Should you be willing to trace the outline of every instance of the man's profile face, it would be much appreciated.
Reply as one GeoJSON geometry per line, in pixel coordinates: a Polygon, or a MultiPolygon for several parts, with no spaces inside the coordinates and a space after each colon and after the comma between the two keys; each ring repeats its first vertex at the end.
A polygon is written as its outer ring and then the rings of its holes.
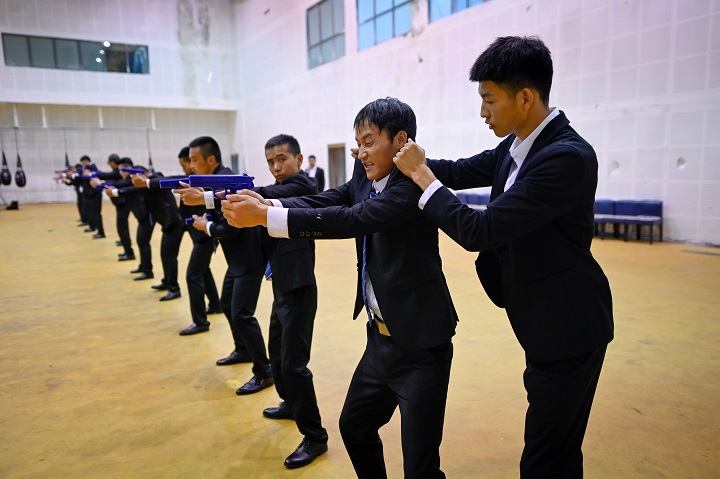
{"type": "Polygon", "coordinates": [[[310,168],[315,167],[316,163],[316,158],[314,156],[310,156],[309,159],[309,166],[312,167],[310,168]]]}
{"type": "Polygon", "coordinates": [[[193,174],[192,166],[191,161],[189,158],[179,158],[179,163],[185,175],[189,175],[193,174]]]}
{"type": "Polygon", "coordinates": [[[213,154],[206,159],[203,155],[200,147],[192,147],[189,151],[190,162],[192,173],[204,175],[208,174],[212,174],[217,166],[213,154]]]}
{"type": "Polygon", "coordinates": [[[370,180],[379,180],[390,174],[394,166],[393,159],[395,155],[407,141],[407,133],[404,131],[399,131],[391,141],[386,131],[380,131],[376,125],[365,123],[356,127],[355,136],[358,148],[358,157],[366,171],[367,178],[370,180]]]}
{"type": "Polygon", "coordinates": [[[507,90],[496,83],[491,81],[482,81],[479,85],[479,93],[482,99],[481,112],[481,116],[492,131],[499,137],[505,137],[512,133],[515,133],[517,129],[523,126],[526,116],[521,108],[521,92],[514,95],[507,90]]]}
{"type": "Polygon", "coordinates": [[[287,177],[299,173],[303,158],[302,154],[294,155],[289,151],[287,144],[283,144],[274,146],[265,150],[265,155],[267,160],[268,168],[278,183],[283,183],[287,177]]]}

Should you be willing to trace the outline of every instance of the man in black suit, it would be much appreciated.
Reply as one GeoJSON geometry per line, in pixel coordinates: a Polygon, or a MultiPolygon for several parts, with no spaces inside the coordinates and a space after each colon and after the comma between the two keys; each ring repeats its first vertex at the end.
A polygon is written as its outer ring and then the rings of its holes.
{"type": "Polygon", "coordinates": [[[86,214],[88,221],[88,227],[83,231],[88,232],[95,232],[94,239],[100,239],[105,237],[101,212],[102,202],[102,193],[91,186],[91,177],[97,174],[98,168],[87,155],[83,155],[80,159],[83,170],[77,177],[82,189],[82,194],[84,198],[83,204],[86,209],[86,214]]]}
{"type": "MultiPolygon", "coordinates": [[[[124,252],[118,255],[118,261],[125,261],[134,260],[135,256],[130,238],[128,218],[129,220],[130,208],[126,197],[110,196],[111,201],[116,209],[116,229],[120,240],[119,243],[123,248],[124,252]]],[[[120,159],[119,155],[115,154],[111,154],[108,158],[107,163],[112,170],[108,172],[97,172],[97,178],[90,181],[92,187],[94,187],[101,182],[116,182],[121,180],[118,163],[120,159]]]]}
{"type": "Polygon", "coordinates": [[[422,191],[393,166],[393,157],[416,131],[415,115],[409,106],[391,97],[368,103],[356,116],[354,124],[359,153],[352,178],[348,183],[317,195],[269,202],[248,195],[234,195],[222,206],[230,224],[240,226],[267,225],[270,234],[279,237],[327,239],[355,237],[358,266],[357,290],[353,317],[362,316],[367,329],[367,346],[353,376],[340,419],[340,431],[358,478],[387,478],[378,429],[389,422],[398,405],[401,413],[405,477],[443,478],[439,454],[453,349],[451,338],[454,334],[457,317],[441,268],[437,229],[422,217],[416,205],[422,191]]]}
{"type": "MultiPolygon", "coordinates": [[[[151,286],[153,290],[168,292],[161,297],[159,301],[166,301],[182,297],[178,281],[178,254],[184,231],[185,223],[180,214],[175,196],[169,189],[150,188],[152,180],[163,176],[159,173],[152,175],[147,171],[146,174],[131,174],[133,184],[144,196],[147,207],[154,220],[161,225],[162,232],[161,247],[161,260],[163,267],[163,277],[160,284],[151,286]]],[[[139,280],[153,278],[149,275],[142,274],[134,279],[139,280]]]]}
{"type": "Polygon", "coordinates": [[[325,179],[324,170],[320,167],[316,165],[316,159],[315,155],[309,155],[308,159],[309,163],[309,166],[306,171],[309,177],[314,178],[316,182],[317,186],[318,192],[324,191],[325,179]]]}
{"type": "MultiPolygon", "coordinates": [[[[186,187],[174,190],[180,196],[182,203],[192,207],[205,206],[206,211],[212,211],[214,221],[209,221],[205,215],[193,214],[193,227],[210,238],[219,240],[228,266],[224,277],[220,301],[222,310],[230,325],[235,347],[232,353],[226,357],[217,360],[216,365],[221,366],[250,362],[253,358],[245,345],[251,340],[234,324],[241,323],[254,323],[263,351],[264,343],[257,321],[254,317],[264,269],[264,264],[260,251],[258,231],[241,230],[229,226],[220,213],[219,200],[215,199],[212,191],[205,191],[201,188],[186,187]]],[[[188,151],[192,173],[200,174],[234,175],[233,171],[222,164],[221,149],[212,137],[202,136],[190,142],[188,151]]],[[[209,331],[210,322],[206,320],[204,324],[193,324],[179,333],[184,336],[209,331]]],[[[269,366],[266,359],[264,364],[253,365],[260,375],[267,370],[269,375],[269,366]]]]}
{"type": "Polygon", "coordinates": [[[500,307],[504,307],[516,335],[526,354],[525,386],[529,403],[525,427],[525,445],[520,464],[521,478],[582,478],[583,472],[581,447],[607,346],[613,337],[612,298],[607,278],[590,252],[594,223],[593,207],[597,181],[597,159],[593,148],[569,126],[568,118],[556,108],[548,108],[553,69],[550,52],[539,38],[499,37],[480,55],[471,69],[470,80],[478,83],[482,101],[481,116],[498,137],[507,137],[496,148],[459,161],[425,161],[424,150],[411,142],[396,157],[395,164],[425,191],[419,203],[425,216],[468,250],[482,251],[476,263],[478,275],[490,298],[500,307]],[[491,199],[486,211],[476,211],[462,204],[443,184],[455,189],[492,186],[491,199]]]}

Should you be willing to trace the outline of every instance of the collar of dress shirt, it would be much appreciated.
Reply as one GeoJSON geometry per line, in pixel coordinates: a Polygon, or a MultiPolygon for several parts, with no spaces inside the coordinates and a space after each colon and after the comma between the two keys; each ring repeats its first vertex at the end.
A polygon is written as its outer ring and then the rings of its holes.
{"type": "Polygon", "coordinates": [[[559,115],[560,111],[557,107],[553,107],[548,115],[524,141],[516,137],[510,148],[510,154],[517,164],[517,169],[519,170],[531,148],[535,140],[550,121],[559,115]]]}
{"type": "Polygon", "coordinates": [[[390,175],[388,175],[383,178],[378,180],[374,180],[373,183],[373,188],[376,193],[379,194],[384,190],[388,182],[389,178],[390,175]]]}

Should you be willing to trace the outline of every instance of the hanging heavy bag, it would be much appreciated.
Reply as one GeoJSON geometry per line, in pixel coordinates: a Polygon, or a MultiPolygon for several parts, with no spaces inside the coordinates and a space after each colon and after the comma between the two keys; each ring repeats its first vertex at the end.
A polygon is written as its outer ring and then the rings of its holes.
{"type": "Polygon", "coordinates": [[[2,169],[0,175],[0,183],[5,186],[10,185],[12,181],[12,177],[7,163],[6,157],[4,152],[2,152],[2,169]]]}
{"type": "Polygon", "coordinates": [[[22,187],[26,186],[26,176],[23,170],[21,160],[19,153],[17,155],[17,169],[15,175],[15,182],[18,187],[22,187]]]}
{"type": "Polygon", "coordinates": [[[68,155],[69,154],[65,153],[65,168],[68,169],[70,168],[70,164],[69,160],[68,155]]]}

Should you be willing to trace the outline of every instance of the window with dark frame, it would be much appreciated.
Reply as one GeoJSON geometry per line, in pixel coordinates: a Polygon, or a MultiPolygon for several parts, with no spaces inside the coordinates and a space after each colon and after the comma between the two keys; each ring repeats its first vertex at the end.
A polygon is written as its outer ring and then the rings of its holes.
{"type": "Polygon", "coordinates": [[[345,55],[344,10],[343,0],[323,0],[307,10],[308,67],[310,69],[335,60],[345,55]]]}
{"type": "Polygon", "coordinates": [[[409,32],[411,28],[411,0],[357,0],[358,30],[358,49],[362,50],[409,32]]]}
{"type": "Polygon", "coordinates": [[[429,0],[429,21],[433,22],[442,18],[488,1],[489,0],[429,0]]]}
{"type": "Polygon", "coordinates": [[[148,47],[143,45],[130,45],[119,43],[87,41],[81,40],[44,37],[3,33],[2,37],[5,65],[10,66],[89,71],[111,72],[145,74],[149,74],[149,60],[148,47]]]}

